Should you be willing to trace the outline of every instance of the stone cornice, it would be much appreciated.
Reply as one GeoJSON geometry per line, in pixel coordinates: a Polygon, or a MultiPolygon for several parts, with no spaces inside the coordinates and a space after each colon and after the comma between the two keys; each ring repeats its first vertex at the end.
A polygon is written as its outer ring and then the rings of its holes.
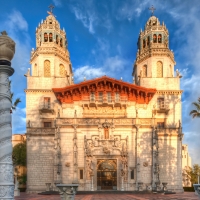
{"type": "Polygon", "coordinates": [[[156,94],[161,94],[164,95],[162,94],[173,95],[179,95],[183,93],[183,90],[158,90],[157,89],[156,94]]]}
{"type": "Polygon", "coordinates": [[[54,135],[55,133],[55,128],[50,128],[38,127],[40,128],[36,127],[38,128],[34,127],[31,127],[27,128],[27,133],[24,135],[29,136],[34,135],[43,136],[54,135]]]}
{"type": "Polygon", "coordinates": [[[25,89],[24,91],[25,93],[32,92],[54,92],[52,90],[44,89],[25,89]]]}
{"type": "Polygon", "coordinates": [[[164,57],[162,56],[170,57],[170,58],[173,62],[175,66],[176,62],[174,60],[174,56],[172,52],[167,48],[158,48],[154,47],[156,48],[148,48],[142,52],[138,55],[137,56],[136,60],[134,64],[135,65],[136,65],[142,62],[150,57],[159,56],[164,57]]]}

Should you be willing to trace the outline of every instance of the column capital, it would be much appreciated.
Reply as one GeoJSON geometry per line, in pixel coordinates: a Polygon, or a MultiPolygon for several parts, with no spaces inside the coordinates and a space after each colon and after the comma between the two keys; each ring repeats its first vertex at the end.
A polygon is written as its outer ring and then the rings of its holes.
{"type": "Polygon", "coordinates": [[[10,76],[12,76],[14,72],[14,69],[11,67],[7,65],[0,65],[0,73],[3,73],[1,72],[6,73],[10,76]]]}

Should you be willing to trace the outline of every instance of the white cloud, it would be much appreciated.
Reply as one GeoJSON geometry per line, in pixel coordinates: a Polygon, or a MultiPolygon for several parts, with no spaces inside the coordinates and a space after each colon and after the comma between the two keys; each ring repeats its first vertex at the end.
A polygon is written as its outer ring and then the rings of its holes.
{"type": "Polygon", "coordinates": [[[16,107],[18,108],[14,111],[13,110],[12,119],[12,129],[13,129],[12,131],[14,134],[19,133],[26,133],[26,108],[20,108],[16,107]]]}
{"type": "Polygon", "coordinates": [[[84,78],[85,76],[87,80],[99,77],[105,75],[113,77],[120,73],[120,77],[124,75],[124,71],[125,67],[129,64],[127,61],[122,58],[118,56],[113,56],[115,57],[109,57],[105,58],[105,60],[102,64],[101,66],[97,67],[86,65],[81,67],[77,67],[74,73],[75,80],[79,82],[84,80],[84,78]]]}
{"type": "Polygon", "coordinates": [[[200,76],[198,73],[194,74],[190,77],[186,77],[187,73],[182,73],[186,75],[185,76],[181,81],[181,86],[183,89],[185,94],[183,94],[184,98],[184,100],[182,103],[182,109],[183,127],[183,131],[185,135],[184,138],[184,143],[188,143],[189,152],[192,158],[192,162],[195,164],[196,163],[200,164],[200,158],[198,152],[200,152],[200,129],[199,125],[200,119],[192,119],[192,118],[189,114],[191,110],[196,109],[192,106],[192,102],[196,102],[198,98],[199,96],[200,98],[200,89],[199,91],[200,85],[200,76]]]}
{"type": "Polygon", "coordinates": [[[118,56],[113,56],[115,57],[109,57],[105,60],[104,67],[104,68],[109,70],[109,71],[113,73],[113,72],[116,73],[123,72],[124,67],[127,66],[128,62],[124,59],[118,56]]]}
{"type": "Polygon", "coordinates": [[[53,3],[56,5],[54,6],[60,7],[62,5],[61,0],[53,0],[53,3]]]}
{"type": "Polygon", "coordinates": [[[77,82],[82,82],[84,79],[85,76],[87,80],[102,76],[103,75],[105,75],[105,73],[102,68],[95,68],[92,66],[85,65],[87,66],[78,67],[74,72],[75,80],[79,81],[77,82]]]}
{"type": "Polygon", "coordinates": [[[85,28],[86,27],[88,29],[91,34],[94,34],[95,33],[94,28],[94,24],[97,19],[96,15],[93,13],[89,11],[84,12],[81,10],[82,9],[74,6],[72,7],[71,7],[73,12],[74,12],[76,19],[81,21],[85,28]]]}
{"type": "Polygon", "coordinates": [[[119,20],[125,20],[125,19],[129,21],[132,21],[135,17],[139,17],[143,11],[147,9],[150,4],[149,5],[149,1],[141,1],[143,2],[135,0],[134,1],[130,0],[127,1],[123,1],[122,5],[121,5],[119,10],[118,8],[118,14],[116,15],[116,19],[119,20]]]}
{"type": "Polygon", "coordinates": [[[110,32],[113,26],[112,25],[109,13],[110,13],[109,10],[106,5],[103,6],[103,10],[100,11],[97,7],[97,4],[94,3],[94,1],[90,0],[86,1],[75,1],[79,3],[73,3],[73,7],[71,4],[71,10],[74,14],[77,20],[78,20],[82,23],[84,27],[88,29],[88,30],[91,34],[95,34],[97,31],[96,29],[98,28],[102,28],[106,29],[108,33],[110,32]]]}
{"type": "Polygon", "coordinates": [[[7,29],[8,27],[9,31],[13,32],[11,33],[18,31],[18,30],[21,31],[27,31],[28,29],[28,24],[25,19],[24,19],[22,15],[19,11],[15,10],[14,9],[10,15],[9,15],[7,20],[6,21],[7,29]]]}

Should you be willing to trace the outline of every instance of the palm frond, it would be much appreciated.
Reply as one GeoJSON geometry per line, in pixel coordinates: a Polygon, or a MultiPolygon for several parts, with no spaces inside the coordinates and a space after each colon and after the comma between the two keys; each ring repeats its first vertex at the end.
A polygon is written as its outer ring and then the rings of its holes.
{"type": "Polygon", "coordinates": [[[198,111],[200,111],[200,104],[196,102],[191,103],[195,106],[198,111]]]}
{"type": "Polygon", "coordinates": [[[21,101],[20,98],[17,98],[14,103],[13,105],[16,107],[21,101]]]}
{"type": "Polygon", "coordinates": [[[12,102],[14,94],[14,93],[11,92],[10,97],[11,102],[12,102]]]}
{"type": "Polygon", "coordinates": [[[11,80],[10,79],[8,84],[10,89],[11,87],[11,80]]]}
{"type": "Polygon", "coordinates": [[[193,118],[200,117],[200,112],[197,111],[197,110],[193,110],[190,112],[190,116],[191,114],[193,118]]]}

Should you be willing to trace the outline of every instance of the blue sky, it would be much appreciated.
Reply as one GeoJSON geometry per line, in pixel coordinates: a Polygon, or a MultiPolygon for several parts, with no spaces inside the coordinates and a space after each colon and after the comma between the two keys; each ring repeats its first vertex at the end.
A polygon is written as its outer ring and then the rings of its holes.
{"type": "Polygon", "coordinates": [[[141,28],[143,29],[146,22],[151,15],[148,9],[152,4],[156,7],[155,16],[159,18],[160,22],[164,21],[169,31],[170,36],[169,47],[174,51],[176,63],[175,69],[179,69],[184,77],[181,80],[181,87],[184,91],[182,101],[183,124],[184,140],[189,146],[189,151],[194,163],[200,164],[200,119],[192,119],[188,114],[192,108],[191,102],[196,101],[200,94],[200,28],[200,0],[95,0],[19,0],[21,1],[12,0],[6,1],[0,0],[0,31],[6,30],[16,43],[16,52],[12,63],[15,73],[12,77],[12,90],[15,94],[15,98],[20,97],[22,101],[17,109],[13,114],[13,133],[26,133],[25,121],[26,111],[24,88],[26,88],[26,79],[24,75],[30,66],[29,61],[31,48],[35,48],[35,30],[41,20],[46,18],[48,7],[51,3],[55,5],[54,13],[62,28],[66,29],[69,50],[75,78],[75,82],[79,82],[83,80],[84,76],[88,79],[103,75],[107,75],[119,79],[123,77],[123,81],[132,82],[132,67],[136,56],[138,35],[141,28]]]}

